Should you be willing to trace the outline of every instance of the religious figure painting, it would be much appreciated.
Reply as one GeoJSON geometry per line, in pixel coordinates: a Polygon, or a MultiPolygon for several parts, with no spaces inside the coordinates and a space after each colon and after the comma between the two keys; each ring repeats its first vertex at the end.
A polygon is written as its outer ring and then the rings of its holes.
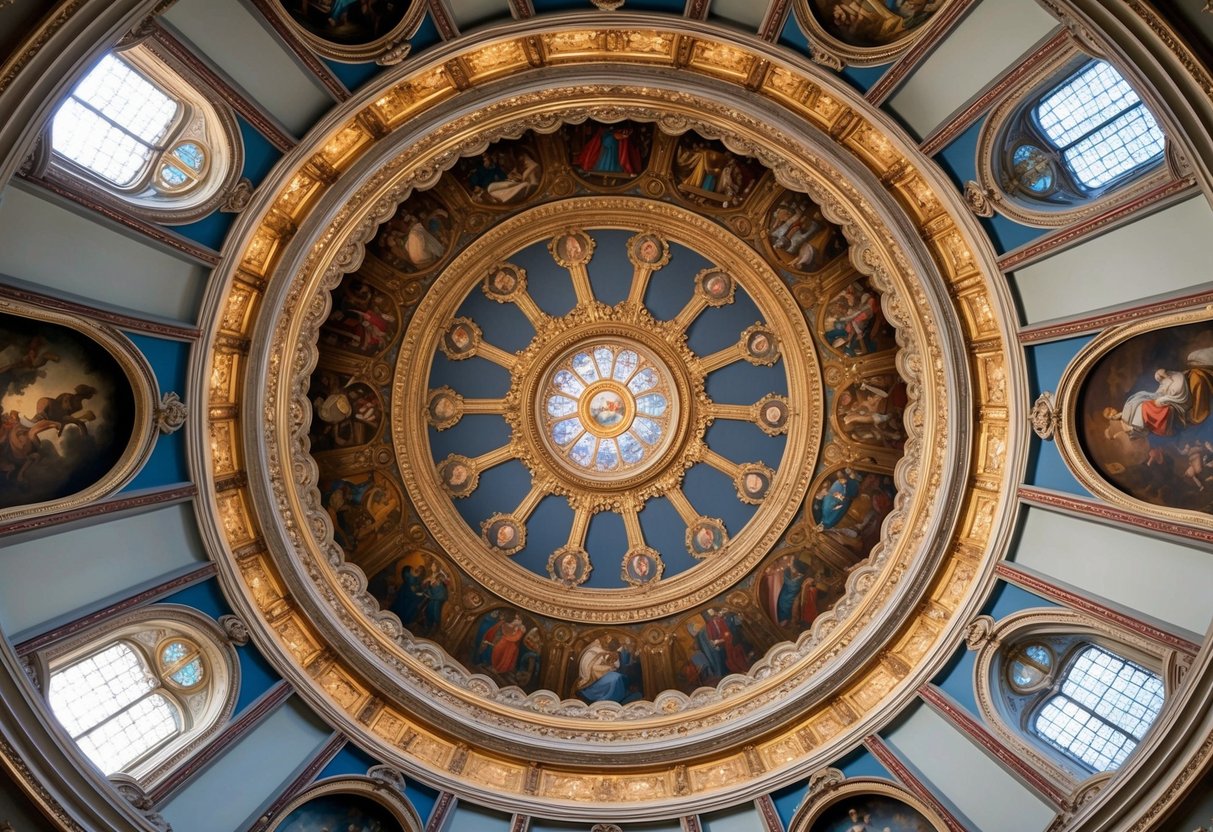
{"type": "Polygon", "coordinates": [[[705,139],[693,132],[688,132],[678,140],[674,157],[674,180],[683,196],[701,206],[720,208],[737,208],[744,202],[761,176],[764,169],[755,159],[734,154],[718,141],[705,139]]]}
{"type": "Polygon", "coordinates": [[[409,0],[289,0],[277,0],[280,4],[296,22],[313,35],[339,45],[352,46],[367,44],[385,36],[402,21],[409,4],[409,0]]]}
{"type": "Polygon", "coordinates": [[[525,140],[495,142],[480,155],[461,160],[457,167],[458,177],[474,201],[490,206],[513,204],[522,202],[536,191],[543,177],[543,170],[538,152],[531,141],[525,140]]]}
{"type": "Polygon", "coordinates": [[[1144,332],[1116,346],[1098,361],[1084,382],[1079,397],[1078,435],[1086,454],[1103,477],[1130,496],[1157,505],[1213,513],[1213,420],[1209,419],[1213,380],[1213,324],[1202,322],[1144,332]]]}
{"type": "Polygon", "coordinates": [[[379,601],[381,608],[395,612],[405,626],[416,634],[432,635],[441,633],[446,622],[447,604],[456,591],[455,572],[444,560],[428,552],[412,549],[370,579],[367,590],[379,601]]]}
{"type": "Polygon", "coordinates": [[[787,192],[771,209],[767,223],[767,241],[778,262],[788,269],[806,273],[818,271],[828,262],[845,250],[845,240],[839,228],[825,219],[820,208],[805,194],[787,192]]]}
{"type": "Polygon", "coordinates": [[[813,527],[821,534],[852,553],[857,561],[865,557],[879,539],[881,524],[892,510],[897,492],[891,475],[845,467],[828,474],[819,481],[809,508],[813,527]]]}
{"type": "Polygon", "coordinates": [[[600,635],[587,644],[577,658],[576,671],[577,677],[573,687],[576,696],[590,703],[608,701],[624,704],[643,698],[644,694],[643,677],[636,643],[630,635],[612,632],[600,635]]]}
{"type": "Polygon", "coordinates": [[[438,263],[447,252],[453,240],[454,233],[449,211],[429,194],[419,193],[412,196],[398,207],[395,215],[380,228],[373,244],[373,249],[378,256],[393,267],[410,274],[426,270],[438,263]]]}
{"type": "Polygon", "coordinates": [[[819,23],[828,33],[844,43],[861,48],[887,45],[905,38],[914,30],[928,21],[946,0],[811,0],[811,5],[819,23]]]}
{"type": "Polygon", "coordinates": [[[856,357],[895,348],[896,344],[893,330],[884,317],[881,307],[879,293],[871,287],[866,278],[861,278],[852,282],[834,295],[824,304],[820,332],[825,343],[834,350],[849,357],[856,357]]]}
{"type": "Polygon", "coordinates": [[[402,504],[399,490],[390,478],[379,472],[369,472],[320,481],[321,502],[333,522],[335,542],[344,549],[348,557],[353,560],[360,549],[372,547],[398,529],[402,513],[402,504]]]}
{"type": "Polygon", "coordinates": [[[762,572],[759,581],[759,594],[762,608],[772,622],[792,638],[811,625],[819,613],[828,608],[834,599],[831,594],[825,567],[814,559],[790,554],[779,557],[762,572]]]}
{"type": "Polygon", "coordinates": [[[906,437],[902,416],[907,403],[907,390],[905,382],[895,374],[880,374],[859,379],[838,392],[835,402],[835,414],[838,427],[844,435],[856,442],[868,445],[891,448],[903,448],[906,437]]]}
{"type": "Polygon", "coordinates": [[[935,832],[936,826],[916,809],[893,797],[880,794],[863,794],[846,797],[828,807],[809,827],[809,832],[935,832]]]}
{"type": "Polygon", "coordinates": [[[347,832],[403,832],[403,827],[387,808],[367,797],[356,794],[331,793],[316,797],[293,810],[275,828],[275,832],[347,832]]]}
{"type": "Polygon", "coordinates": [[[512,608],[499,608],[480,615],[472,630],[472,637],[465,653],[469,658],[469,665],[473,670],[486,674],[502,685],[514,685],[530,693],[539,688],[540,671],[545,639],[539,624],[532,617],[512,608]]]}
{"type": "Polygon", "coordinates": [[[0,508],[39,503],[70,496],[97,482],[120,460],[130,440],[135,405],[130,383],[118,363],[99,343],[72,329],[14,315],[0,314],[0,508]]]}
{"type": "Polygon", "coordinates": [[[653,126],[624,121],[609,125],[590,120],[582,124],[566,127],[565,132],[571,166],[580,175],[608,185],[627,181],[636,177],[647,168],[653,141],[653,126]]]}
{"type": "Polygon", "coordinates": [[[321,328],[320,339],[322,344],[363,356],[377,355],[385,351],[395,338],[399,329],[399,309],[389,296],[364,279],[354,277],[345,279],[333,293],[331,314],[321,328]]]}
{"type": "Polygon", "coordinates": [[[383,414],[379,395],[365,383],[352,381],[349,375],[321,369],[313,375],[309,397],[313,405],[313,420],[311,428],[311,450],[317,452],[367,444],[377,435],[382,424],[383,414]]]}
{"type": "Polygon", "coordinates": [[[761,653],[756,647],[756,640],[742,612],[723,606],[710,606],[684,619],[675,627],[674,636],[678,646],[677,687],[685,693],[690,693],[698,688],[715,686],[727,675],[746,673],[761,653]]]}

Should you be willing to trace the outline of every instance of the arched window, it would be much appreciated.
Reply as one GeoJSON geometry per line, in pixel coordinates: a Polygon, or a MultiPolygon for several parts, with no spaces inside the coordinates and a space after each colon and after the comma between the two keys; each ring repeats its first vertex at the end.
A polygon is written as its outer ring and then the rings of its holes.
{"type": "Polygon", "coordinates": [[[147,43],[105,55],[74,87],[50,119],[48,153],[35,173],[86,189],[92,196],[122,203],[122,208],[164,224],[190,222],[217,208],[239,178],[242,153],[237,124],[225,106],[207,99],[185,68],[169,64],[169,58],[155,53],[153,44],[147,43]]]}
{"type": "Polygon", "coordinates": [[[992,111],[979,139],[977,192],[986,195],[988,206],[1024,224],[1053,226],[1070,223],[1094,203],[1112,195],[1128,197],[1138,189],[1129,186],[1139,183],[1153,185],[1168,175],[1165,164],[1166,136],[1141,96],[1113,65],[1070,49],[1026,80],[992,111]]]}
{"type": "Polygon", "coordinates": [[[1172,679],[1178,656],[1174,651],[1136,634],[1118,631],[1074,611],[1044,607],[1017,613],[996,623],[984,616],[977,621],[985,636],[970,643],[978,652],[975,673],[976,700],[986,722],[1006,743],[1061,787],[1076,790],[1092,777],[1109,774],[1120,768],[1141,742],[1165,706],[1167,679],[1172,679]]]}
{"type": "MultiPolygon", "coordinates": [[[[1057,676],[1047,695],[1035,710],[1029,727],[1035,735],[1094,772],[1108,771],[1118,768],[1138,744],[1161,710],[1164,698],[1163,683],[1160,676],[1100,646],[1088,643],[1074,647],[1063,672],[1057,676]]],[[[1032,662],[1031,653],[1041,655],[1052,652],[1041,643],[1031,643],[1025,647],[1023,657],[1012,662],[1009,681],[1013,689],[1019,680],[1043,671],[1032,662]]],[[[1052,680],[1052,672],[1044,672],[1043,679],[1052,680]]]]}
{"type": "Polygon", "coordinates": [[[238,680],[237,659],[213,622],[185,608],[163,605],[132,613],[101,633],[85,636],[44,656],[47,669],[46,697],[52,713],[84,753],[105,775],[126,774],[145,784],[158,778],[173,760],[186,753],[200,737],[217,728],[231,712],[238,680]]]}

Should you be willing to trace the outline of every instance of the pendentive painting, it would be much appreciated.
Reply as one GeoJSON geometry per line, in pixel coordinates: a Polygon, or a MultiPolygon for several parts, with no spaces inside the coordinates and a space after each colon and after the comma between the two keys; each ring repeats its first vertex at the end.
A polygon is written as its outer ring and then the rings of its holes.
{"type": "Polygon", "coordinates": [[[539,688],[541,657],[544,651],[544,636],[538,623],[530,616],[511,608],[499,608],[483,614],[477,621],[466,649],[465,659],[469,668],[489,676],[503,686],[515,685],[529,693],[539,688]]]}
{"type": "Polygon", "coordinates": [[[445,561],[430,553],[420,550],[410,550],[371,578],[367,590],[379,601],[381,609],[390,610],[398,615],[403,625],[415,634],[440,634],[449,617],[448,603],[457,593],[458,588],[453,575],[454,571],[445,561]]]}
{"type": "Polygon", "coordinates": [[[533,142],[528,139],[495,142],[478,156],[462,159],[456,166],[457,176],[473,201],[490,206],[500,206],[519,203],[523,201],[537,190],[543,178],[543,168],[540,155],[533,142]]]}
{"type": "Polygon", "coordinates": [[[706,139],[691,130],[680,138],[675,148],[673,164],[674,179],[679,192],[690,201],[703,207],[728,209],[741,207],[765,171],[755,159],[735,154],[718,141],[706,139]]]}
{"type": "Polygon", "coordinates": [[[114,358],[99,343],[68,327],[0,313],[0,508],[39,503],[64,498],[87,488],[105,476],[122,457],[131,438],[135,404],[129,380],[114,358]]]}
{"type": "Polygon", "coordinates": [[[1105,479],[1132,497],[1155,505],[1213,513],[1213,419],[1209,419],[1213,390],[1213,323],[1201,322],[1143,332],[1114,347],[1093,366],[1080,391],[1077,416],[1079,440],[1090,461],[1105,479]]]}
{"type": "Polygon", "coordinates": [[[387,808],[363,795],[338,793],[323,795],[308,801],[295,809],[276,826],[274,832],[355,832],[403,832],[403,827],[387,808]]]}
{"type": "Polygon", "coordinates": [[[357,46],[371,43],[384,37],[402,22],[411,0],[293,0],[289,2],[278,0],[293,20],[314,36],[332,43],[345,46],[357,46]]]}
{"type": "Polygon", "coordinates": [[[827,808],[810,826],[807,832],[935,832],[936,826],[920,812],[902,801],[890,796],[875,794],[862,794],[840,800],[827,808]]]}
{"type": "Polygon", "coordinates": [[[809,0],[816,20],[826,32],[843,43],[856,47],[865,48],[885,46],[904,39],[930,19],[947,0],[809,0]]]}

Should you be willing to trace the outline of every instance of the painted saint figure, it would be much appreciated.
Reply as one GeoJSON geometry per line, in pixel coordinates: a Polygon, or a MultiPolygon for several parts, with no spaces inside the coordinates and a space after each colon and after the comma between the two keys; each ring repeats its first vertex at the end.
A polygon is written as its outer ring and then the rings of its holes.
{"type": "Polygon", "coordinates": [[[627,123],[613,126],[602,125],[598,127],[586,142],[574,160],[574,164],[583,172],[625,176],[637,176],[643,168],[642,152],[634,128],[627,123]]]}
{"type": "Polygon", "coordinates": [[[630,644],[613,636],[596,638],[583,652],[578,662],[578,678],[574,687],[577,694],[589,702],[611,701],[623,704],[639,699],[643,695],[640,689],[640,668],[630,644]]]}
{"type": "Polygon", "coordinates": [[[1153,376],[1158,385],[1155,390],[1138,391],[1129,396],[1119,411],[1112,407],[1105,408],[1104,414],[1109,421],[1122,423],[1128,435],[1148,433],[1158,436],[1171,436],[1178,430],[1204,422],[1210,411],[1210,399],[1213,394],[1213,347],[1192,352],[1188,358],[1189,364],[1198,365],[1183,371],[1158,368],[1153,376]]]}

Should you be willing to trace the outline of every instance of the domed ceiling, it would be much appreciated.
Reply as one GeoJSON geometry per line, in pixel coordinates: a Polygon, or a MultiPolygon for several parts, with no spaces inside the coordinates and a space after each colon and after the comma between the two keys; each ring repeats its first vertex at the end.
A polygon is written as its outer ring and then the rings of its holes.
{"type": "Polygon", "coordinates": [[[231,558],[220,569],[261,634],[342,729],[417,776],[508,809],[617,805],[630,818],[711,805],[725,788],[771,789],[870,729],[927,675],[940,645],[956,639],[1000,542],[996,524],[1011,416],[1003,341],[983,271],[990,254],[971,245],[955,197],[925,169],[899,131],[834,81],[745,39],[727,43],[684,22],[668,31],[629,28],[624,14],[607,31],[577,25],[500,39],[412,70],[333,116],[293,158],[285,187],[243,218],[245,247],[232,256],[227,297],[213,331],[210,426],[215,528],[231,558]],[[973,419],[953,417],[974,401],[973,419]]]}

